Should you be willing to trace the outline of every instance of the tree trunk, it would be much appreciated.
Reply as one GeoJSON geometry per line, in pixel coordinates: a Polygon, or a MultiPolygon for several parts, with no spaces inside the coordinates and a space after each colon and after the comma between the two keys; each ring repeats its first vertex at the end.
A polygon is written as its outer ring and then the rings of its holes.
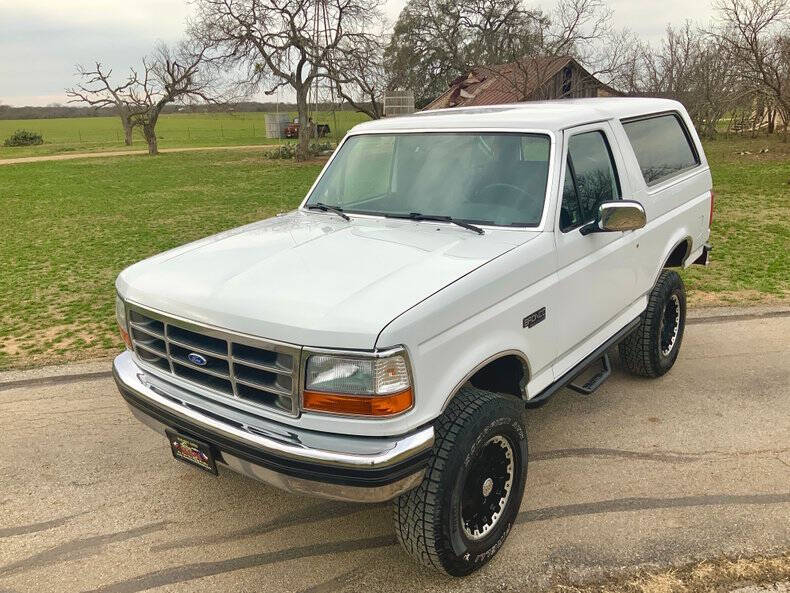
{"type": "Polygon", "coordinates": [[[296,160],[303,161],[309,159],[309,144],[311,131],[310,127],[308,111],[308,88],[304,88],[297,90],[297,104],[299,124],[298,142],[296,154],[296,160]]]}
{"type": "Polygon", "coordinates": [[[122,118],[123,125],[124,129],[124,141],[126,146],[132,146],[133,138],[133,127],[131,123],[128,118],[122,118]]]}
{"type": "Polygon", "coordinates": [[[148,152],[150,156],[158,155],[158,150],[157,139],[154,125],[147,124],[143,126],[143,133],[145,138],[148,145],[148,152]]]}

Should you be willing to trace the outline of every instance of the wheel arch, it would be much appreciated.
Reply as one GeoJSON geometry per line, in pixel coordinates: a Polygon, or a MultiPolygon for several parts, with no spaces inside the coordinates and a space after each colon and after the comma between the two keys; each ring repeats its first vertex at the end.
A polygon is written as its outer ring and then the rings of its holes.
{"type": "Polygon", "coordinates": [[[666,249],[663,255],[660,266],[654,273],[652,285],[655,285],[661,273],[664,269],[676,267],[683,267],[693,250],[693,238],[684,230],[675,236],[674,240],[668,243],[670,247],[666,249]]]}
{"type": "Polygon", "coordinates": [[[478,388],[514,396],[526,401],[526,386],[531,376],[531,370],[528,358],[521,350],[513,349],[508,349],[496,353],[484,359],[467,372],[457,383],[443,403],[442,412],[448,407],[450,403],[458,394],[464,385],[471,384],[478,388]],[[496,386],[496,381],[503,378],[497,374],[493,380],[485,375],[504,369],[513,373],[508,375],[502,382],[513,382],[509,389],[502,390],[489,388],[496,386]]]}

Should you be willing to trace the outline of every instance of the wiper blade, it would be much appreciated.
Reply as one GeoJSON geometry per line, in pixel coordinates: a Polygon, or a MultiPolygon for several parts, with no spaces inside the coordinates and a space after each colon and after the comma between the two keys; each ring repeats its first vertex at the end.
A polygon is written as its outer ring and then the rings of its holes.
{"type": "Polygon", "coordinates": [[[448,216],[438,215],[429,215],[416,212],[413,212],[408,214],[387,214],[386,217],[393,218],[399,218],[420,221],[430,221],[447,222],[475,232],[482,235],[485,231],[482,228],[468,222],[448,216]]]}
{"type": "Polygon", "coordinates": [[[310,204],[306,206],[307,209],[320,210],[320,211],[329,212],[336,214],[345,220],[350,222],[350,217],[344,213],[342,208],[325,204],[320,202],[315,202],[317,203],[310,204]]]}

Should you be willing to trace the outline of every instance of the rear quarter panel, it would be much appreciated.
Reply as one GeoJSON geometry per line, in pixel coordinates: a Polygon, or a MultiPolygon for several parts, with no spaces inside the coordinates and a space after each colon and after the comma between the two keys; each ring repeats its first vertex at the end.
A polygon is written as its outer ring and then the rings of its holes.
{"type": "Polygon", "coordinates": [[[638,162],[625,131],[620,121],[613,121],[613,127],[625,162],[633,195],[623,197],[638,200],[646,210],[647,225],[637,232],[640,254],[640,259],[643,263],[638,269],[638,284],[644,294],[650,292],[667,260],[677,245],[687,240],[691,243],[686,255],[686,263],[690,263],[700,252],[709,237],[709,220],[712,184],[711,173],[701,144],[690,118],[678,102],[677,113],[682,119],[699,156],[700,165],[653,186],[648,186],[643,177],[638,162]]]}

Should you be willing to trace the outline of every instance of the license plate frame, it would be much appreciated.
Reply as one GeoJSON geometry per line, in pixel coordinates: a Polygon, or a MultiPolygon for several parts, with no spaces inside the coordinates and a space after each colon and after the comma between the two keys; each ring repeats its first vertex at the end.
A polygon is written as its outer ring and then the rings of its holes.
{"type": "Polygon", "coordinates": [[[218,472],[216,461],[213,451],[212,446],[207,443],[171,430],[165,430],[168,439],[173,457],[177,460],[217,476],[218,472]]]}

